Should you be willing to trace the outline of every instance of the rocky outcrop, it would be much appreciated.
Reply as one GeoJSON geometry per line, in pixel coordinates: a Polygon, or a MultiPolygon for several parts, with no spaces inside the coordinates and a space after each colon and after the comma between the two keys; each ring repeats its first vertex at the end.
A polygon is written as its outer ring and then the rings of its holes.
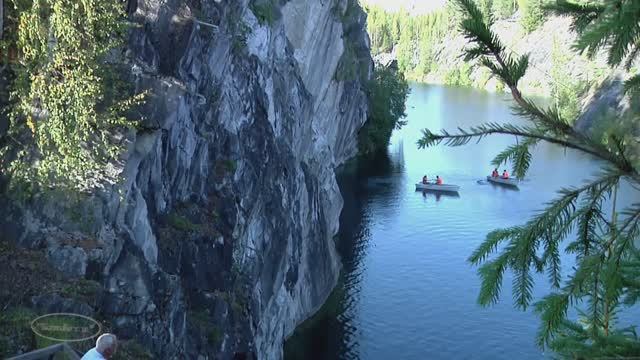
{"type": "MultiPolygon", "coordinates": [[[[357,152],[357,133],[367,117],[367,103],[360,79],[337,81],[335,75],[347,39],[356,46],[357,62],[367,76],[372,70],[364,13],[358,9],[357,16],[342,16],[353,5],[347,0],[234,1],[142,0],[130,2],[131,19],[138,24],[131,32],[127,54],[132,78],[139,90],[149,92],[140,129],[127,135],[128,150],[112,170],[121,173],[122,182],[74,197],[64,194],[36,195],[30,203],[3,206],[0,227],[9,238],[25,247],[45,249],[48,261],[67,277],[82,277],[98,281],[104,288],[93,314],[106,320],[121,338],[134,338],[161,358],[231,358],[237,353],[252,354],[261,359],[281,358],[283,340],[322,304],[337,281],[340,266],[334,243],[342,201],[333,170],[357,152]]],[[[62,299],[37,298],[32,301],[44,308],[72,306],[62,299]]]]}

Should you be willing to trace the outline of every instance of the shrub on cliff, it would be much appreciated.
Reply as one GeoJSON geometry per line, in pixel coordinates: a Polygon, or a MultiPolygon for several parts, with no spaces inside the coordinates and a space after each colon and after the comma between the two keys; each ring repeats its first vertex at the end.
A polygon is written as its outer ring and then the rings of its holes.
{"type": "Polygon", "coordinates": [[[402,73],[398,71],[395,66],[389,66],[377,65],[371,80],[369,81],[367,91],[369,103],[369,113],[368,120],[360,131],[359,136],[359,150],[361,154],[366,154],[385,149],[388,145],[394,129],[399,129],[407,123],[401,119],[406,118],[406,101],[409,91],[409,86],[402,73]]]}
{"type": "Polygon", "coordinates": [[[16,151],[18,159],[9,167],[15,183],[50,187],[64,184],[74,188],[87,187],[108,162],[121,150],[112,138],[113,129],[129,125],[123,114],[140,98],[128,98],[129,92],[121,79],[117,49],[123,46],[127,30],[125,6],[122,2],[99,1],[79,2],[72,0],[9,0],[9,34],[1,46],[16,55],[6,63],[16,79],[11,85],[11,125],[8,135],[12,149],[5,152],[0,152],[0,156],[13,158],[16,151]]]}

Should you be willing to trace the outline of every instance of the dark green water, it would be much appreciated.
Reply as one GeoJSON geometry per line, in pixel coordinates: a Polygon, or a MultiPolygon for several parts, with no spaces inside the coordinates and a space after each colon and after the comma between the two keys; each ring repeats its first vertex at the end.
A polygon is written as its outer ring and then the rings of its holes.
{"type": "MultiPolygon", "coordinates": [[[[460,148],[440,147],[419,151],[415,144],[423,128],[437,129],[473,126],[485,122],[519,122],[510,113],[508,97],[473,90],[413,84],[407,107],[409,125],[394,134],[388,153],[376,159],[347,166],[339,180],[345,203],[337,246],[343,258],[344,269],[340,284],[317,315],[302,325],[285,346],[285,359],[538,359],[549,356],[535,345],[534,340],[539,322],[534,314],[513,309],[509,274],[505,278],[501,301],[493,307],[483,308],[475,304],[480,284],[475,269],[465,260],[492,229],[520,224],[555,196],[555,191],[563,186],[577,185],[599,168],[595,161],[581,154],[551,146],[540,146],[536,151],[529,177],[517,191],[477,182],[491,172],[490,161],[495,154],[517,140],[509,137],[495,137],[460,148]],[[414,185],[425,173],[432,177],[439,174],[446,182],[462,186],[458,197],[416,193],[414,185]]],[[[538,278],[535,291],[537,297],[543,296],[550,289],[544,278],[538,278]]],[[[622,188],[620,197],[625,204],[638,199],[638,194],[622,188]]],[[[562,269],[570,269],[573,260],[565,258],[562,269]]]]}

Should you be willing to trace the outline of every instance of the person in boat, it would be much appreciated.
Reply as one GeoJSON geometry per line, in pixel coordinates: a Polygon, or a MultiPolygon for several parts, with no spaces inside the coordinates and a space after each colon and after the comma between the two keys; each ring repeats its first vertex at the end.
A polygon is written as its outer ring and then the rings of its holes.
{"type": "Polygon", "coordinates": [[[494,179],[495,178],[499,177],[499,173],[497,169],[498,168],[495,168],[492,173],[491,175],[494,179]]]}
{"type": "Polygon", "coordinates": [[[428,180],[427,175],[424,175],[422,179],[422,184],[428,184],[428,180]]]}
{"type": "Polygon", "coordinates": [[[443,184],[443,180],[438,176],[436,176],[436,183],[437,185],[441,185],[443,184]]]}
{"type": "Polygon", "coordinates": [[[506,169],[503,171],[502,178],[505,179],[509,179],[509,174],[506,169]]]}

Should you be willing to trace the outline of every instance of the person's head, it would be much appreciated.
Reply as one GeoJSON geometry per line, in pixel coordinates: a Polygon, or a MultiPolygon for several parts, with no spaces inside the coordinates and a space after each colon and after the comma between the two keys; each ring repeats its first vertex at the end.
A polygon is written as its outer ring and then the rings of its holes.
{"type": "Polygon", "coordinates": [[[504,168],[503,172],[507,172],[506,168],[505,170],[504,168]]]}
{"type": "Polygon", "coordinates": [[[96,350],[107,359],[111,358],[115,354],[117,346],[117,339],[115,335],[109,333],[105,333],[98,338],[96,342],[96,350]]]}
{"type": "Polygon", "coordinates": [[[436,178],[439,178],[439,175],[437,175],[436,178]]]}
{"type": "Polygon", "coordinates": [[[499,170],[496,168],[493,170],[497,172],[499,170]]]}

